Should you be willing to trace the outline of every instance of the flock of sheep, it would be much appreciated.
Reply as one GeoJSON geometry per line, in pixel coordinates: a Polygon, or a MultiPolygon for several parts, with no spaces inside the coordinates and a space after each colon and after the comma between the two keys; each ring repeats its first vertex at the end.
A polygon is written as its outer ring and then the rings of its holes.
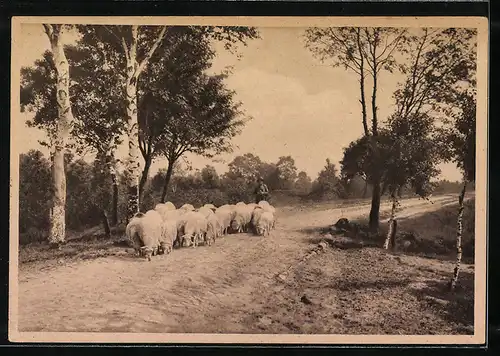
{"type": "Polygon", "coordinates": [[[185,204],[177,210],[172,202],[157,204],[154,209],[143,213],[138,213],[131,219],[126,228],[126,236],[138,255],[146,257],[149,262],[152,256],[171,252],[174,245],[185,247],[195,247],[201,242],[209,246],[218,238],[231,232],[239,233],[251,230],[259,236],[268,236],[271,229],[274,229],[276,220],[275,215],[276,209],[266,201],[261,201],[257,204],[240,202],[235,205],[224,205],[217,208],[212,204],[206,204],[196,210],[192,204],[185,204]]]}

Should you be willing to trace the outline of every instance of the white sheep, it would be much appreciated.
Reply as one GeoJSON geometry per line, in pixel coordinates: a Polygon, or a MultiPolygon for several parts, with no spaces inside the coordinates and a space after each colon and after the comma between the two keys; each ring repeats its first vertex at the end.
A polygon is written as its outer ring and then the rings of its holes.
{"type": "Polygon", "coordinates": [[[159,253],[169,253],[172,251],[173,245],[177,238],[177,220],[166,220],[168,221],[163,221],[162,226],[162,234],[159,243],[159,253]]]}
{"type": "Polygon", "coordinates": [[[258,205],[264,207],[262,206],[266,206],[270,205],[270,203],[264,200],[262,200],[258,202],[258,205]]]}
{"type": "Polygon", "coordinates": [[[221,209],[225,209],[229,210],[231,215],[231,219],[233,219],[235,217],[236,213],[236,206],[234,205],[225,204],[218,208],[217,210],[221,209]]]}
{"type": "Polygon", "coordinates": [[[181,216],[184,211],[182,210],[174,210],[162,209],[158,211],[164,221],[171,220],[176,220],[181,216]]]}
{"type": "Polygon", "coordinates": [[[215,215],[218,217],[221,227],[221,232],[223,235],[227,234],[229,228],[231,224],[231,220],[233,219],[233,210],[229,207],[220,207],[215,211],[215,215]]]}
{"type": "Polygon", "coordinates": [[[271,212],[265,211],[260,215],[260,217],[257,222],[256,231],[258,235],[263,236],[268,236],[272,227],[274,223],[274,216],[271,212]]]}
{"type": "Polygon", "coordinates": [[[181,210],[194,211],[195,209],[193,205],[189,204],[186,204],[182,205],[179,209],[181,210]]]}
{"type": "Polygon", "coordinates": [[[151,261],[151,257],[157,253],[162,233],[162,219],[159,213],[154,210],[150,210],[144,214],[138,213],[131,219],[126,228],[126,233],[127,237],[132,243],[136,252],[144,254],[148,261],[151,261]]]}
{"type": "Polygon", "coordinates": [[[212,215],[214,215],[214,211],[211,209],[207,207],[202,207],[194,211],[200,212],[198,213],[202,214],[205,218],[207,218],[212,215]]]}
{"type": "Polygon", "coordinates": [[[214,205],[212,204],[206,204],[202,207],[205,207],[211,209],[213,211],[214,211],[218,208],[214,205]]]}
{"type": "Polygon", "coordinates": [[[214,241],[215,243],[215,239],[219,237],[221,233],[221,225],[218,218],[215,214],[211,214],[213,215],[209,215],[206,219],[207,223],[207,231],[205,235],[205,243],[209,245],[210,246],[214,241]]]}
{"type": "Polygon", "coordinates": [[[207,230],[207,221],[205,217],[201,214],[197,212],[189,212],[182,217],[185,222],[183,228],[183,234],[180,239],[183,247],[191,246],[196,247],[199,241],[204,241],[207,230]]]}
{"type": "Polygon", "coordinates": [[[238,233],[242,233],[244,231],[245,223],[245,219],[243,215],[237,213],[235,217],[231,220],[231,224],[230,225],[232,230],[238,233]]]}
{"type": "Polygon", "coordinates": [[[274,218],[272,227],[273,229],[275,228],[276,220],[276,210],[273,206],[268,203],[268,204],[259,205],[261,206],[264,211],[272,213],[275,218],[274,218]]]}
{"type": "Polygon", "coordinates": [[[258,204],[254,203],[249,203],[251,204],[247,204],[247,206],[253,208],[254,209],[259,206],[258,204]]]}
{"type": "Polygon", "coordinates": [[[232,230],[239,232],[246,232],[248,228],[248,224],[250,223],[253,209],[245,204],[246,205],[240,205],[235,207],[236,214],[232,220],[231,225],[232,230]]]}
{"type": "Polygon", "coordinates": [[[239,202],[235,205],[238,206],[244,206],[247,204],[243,202],[239,202]]]}
{"type": "Polygon", "coordinates": [[[167,203],[160,203],[155,206],[154,210],[159,211],[163,210],[165,209],[169,211],[176,210],[176,208],[174,204],[170,202],[165,202],[167,203]]]}
{"type": "Polygon", "coordinates": [[[258,206],[260,207],[255,208],[252,213],[251,224],[255,232],[257,232],[257,230],[258,222],[261,216],[265,211],[262,207],[258,206]]]}

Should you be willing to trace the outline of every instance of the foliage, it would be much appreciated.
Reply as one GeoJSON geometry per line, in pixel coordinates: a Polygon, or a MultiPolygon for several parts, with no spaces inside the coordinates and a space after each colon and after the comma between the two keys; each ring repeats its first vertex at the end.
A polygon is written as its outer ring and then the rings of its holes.
{"type": "Polygon", "coordinates": [[[373,27],[331,27],[329,28],[310,28],[305,31],[305,46],[322,62],[337,67],[342,67],[358,75],[360,86],[360,102],[362,110],[362,121],[365,135],[378,135],[378,128],[377,108],[376,103],[378,80],[382,71],[393,73],[396,69],[400,69],[397,62],[397,55],[405,50],[408,40],[408,33],[406,29],[373,27]],[[366,76],[372,77],[372,86],[371,105],[372,111],[371,124],[371,132],[368,126],[367,105],[365,95],[366,76]]]}
{"type": "Polygon", "coordinates": [[[413,116],[404,120],[398,117],[392,117],[389,121],[387,127],[381,130],[377,139],[378,154],[374,156],[368,137],[363,137],[353,142],[345,148],[343,158],[341,162],[342,170],[342,176],[349,181],[356,176],[365,177],[370,184],[375,171],[382,176],[383,193],[387,190],[396,196],[401,196],[402,189],[409,184],[414,194],[425,197],[432,193],[433,186],[430,182],[441,172],[436,168],[439,161],[439,151],[435,143],[435,129],[432,118],[421,114],[419,117],[413,116]]]}
{"type": "Polygon", "coordinates": [[[26,123],[29,127],[35,127],[43,129],[47,134],[49,142],[39,142],[44,146],[51,147],[56,134],[57,103],[56,96],[56,85],[57,77],[53,60],[53,56],[51,51],[45,51],[42,56],[42,59],[36,60],[33,67],[25,67],[21,68],[20,104],[22,111],[35,111],[34,118],[26,123]]]}
{"type": "Polygon", "coordinates": [[[326,163],[324,167],[319,173],[317,178],[313,185],[313,194],[318,195],[328,195],[332,197],[345,197],[345,190],[340,179],[339,178],[337,169],[334,163],[333,164],[329,158],[326,158],[326,163]]]}
{"type": "Polygon", "coordinates": [[[46,159],[40,151],[32,150],[20,155],[19,178],[19,229],[20,233],[25,233],[30,229],[47,230],[49,226],[49,213],[51,205],[52,193],[51,166],[50,161],[46,159]]]}
{"type": "Polygon", "coordinates": [[[476,67],[476,30],[455,28],[441,29],[422,28],[418,34],[409,36],[406,62],[400,65],[401,71],[406,75],[406,79],[394,93],[394,97],[396,105],[396,116],[404,118],[412,115],[445,113],[448,117],[461,99],[460,91],[464,87],[475,87],[476,83],[475,75],[476,67]]]}
{"type": "Polygon", "coordinates": [[[96,225],[99,221],[99,210],[95,208],[95,192],[92,185],[93,177],[93,166],[81,159],[68,163],[66,170],[67,180],[66,214],[67,228],[74,230],[80,229],[84,227],[96,225]]]}
{"type": "Polygon", "coordinates": [[[476,97],[474,92],[467,91],[458,95],[460,104],[460,113],[454,115],[454,120],[452,125],[446,131],[445,141],[447,144],[448,150],[446,154],[447,160],[452,160],[462,172],[466,181],[471,182],[475,181],[475,170],[476,138],[476,97]]]}
{"type": "Polygon", "coordinates": [[[310,193],[312,188],[312,183],[311,179],[307,174],[306,172],[302,171],[300,171],[297,176],[297,178],[294,184],[294,188],[293,188],[296,193],[300,195],[306,195],[310,193]]]}
{"type": "Polygon", "coordinates": [[[278,189],[283,189],[288,190],[292,189],[297,178],[297,169],[295,165],[295,160],[290,156],[283,156],[278,159],[276,166],[276,170],[278,182],[278,189]]]}
{"type": "Polygon", "coordinates": [[[201,178],[204,184],[204,187],[208,189],[214,189],[219,187],[220,185],[220,178],[216,170],[213,166],[207,165],[201,171],[201,178]]]}

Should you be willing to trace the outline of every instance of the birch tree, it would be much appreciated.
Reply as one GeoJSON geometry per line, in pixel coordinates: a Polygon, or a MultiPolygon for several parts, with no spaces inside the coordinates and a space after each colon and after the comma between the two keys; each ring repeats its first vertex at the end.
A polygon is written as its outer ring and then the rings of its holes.
{"type": "MultiPolygon", "coordinates": [[[[104,26],[80,26],[81,31],[87,36],[94,37],[97,41],[105,43],[104,49],[118,52],[122,54],[122,65],[124,76],[124,83],[126,102],[126,115],[127,121],[126,130],[128,141],[128,156],[126,162],[128,194],[127,215],[129,219],[139,211],[139,202],[140,150],[138,146],[139,129],[138,114],[138,93],[137,88],[140,77],[150,62],[154,54],[163,44],[165,39],[172,39],[174,43],[182,43],[183,36],[176,35],[185,29],[181,26],[154,26],[122,25],[104,26]]],[[[234,48],[234,43],[239,42],[245,43],[245,39],[249,37],[258,37],[257,33],[254,28],[240,27],[219,27],[206,26],[202,27],[195,27],[197,31],[208,37],[225,42],[226,48],[230,49],[234,48]]]]}
{"type": "Polygon", "coordinates": [[[56,90],[57,112],[57,121],[55,125],[52,160],[52,180],[54,191],[52,207],[50,211],[50,219],[49,242],[54,246],[59,247],[61,243],[65,243],[65,230],[66,226],[65,215],[66,193],[66,179],[64,165],[64,156],[67,140],[70,134],[73,117],[71,109],[69,86],[70,81],[68,61],[65,54],[61,36],[64,30],[64,25],[46,24],[42,25],[49,40],[56,70],[56,90]]]}
{"type": "Polygon", "coordinates": [[[457,166],[463,173],[463,186],[458,199],[459,207],[457,217],[456,246],[456,261],[452,277],[450,281],[450,290],[455,289],[458,279],[461,265],[462,255],[462,241],[463,219],[465,192],[469,183],[475,182],[475,173],[476,135],[476,95],[475,90],[467,90],[457,96],[461,104],[460,112],[455,115],[453,124],[448,132],[447,141],[449,145],[449,159],[455,162],[457,166]]]}
{"type": "MultiPolygon", "coordinates": [[[[465,166],[471,161],[467,154],[475,151],[469,147],[475,144],[475,120],[475,102],[474,95],[468,93],[468,88],[474,90],[476,83],[475,72],[476,74],[477,46],[476,31],[469,29],[433,29],[423,28],[416,34],[409,36],[408,49],[406,53],[408,57],[405,63],[400,68],[406,75],[406,79],[394,94],[396,105],[396,111],[393,116],[398,122],[409,122],[417,117],[423,120],[433,120],[438,132],[443,133],[442,126],[450,123],[449,118],[455,117],[454,123],[462,126],[455,126],[455,130],[435,137],[434,144],[441,155],[434,160],[442,159],[446,160],[453,159],[464,172],[466,188],[467,178],[471,176],[470,168],[465,166]],[[459,147],[464,145],[466,151],[460,151],[459,147]],[[462,112],[457,119],[457,110],[462,112]],[[474,126],[472,133],[467,130],[472,130],[469,124],[474,126]],[[474,119],[470,118],[474,109],[474,119]],[[453,154],[448,152],[455,147],[453,154]],[[474,144],[470,143],[471,137],[474,144]]],[[[461,206],[457,225],[457,260],[456,273],[457,277],[461,259],[461,223],[463,208],[463,194],[458,199],[461,206]]],[[[411,174],[415,177],[422,177],[426,167],[422,166],[411,174]]],[[[425,151],[421,149],[418,153],[420,158],[425,151]]],[[[423,195],[428,192],[422,190],[423,195]]],[[[465,188],[461,191],[465,194],[465,188]]]]}
{"type": "MultiPolygon", "coordinates": [[[[65,45],[65,53],[71,68],[70,73],[72,84],[72,111],[74,116],[71,130],[72,146],[80,155],[88,153],[94,153],[98,164],[96,168],[104,178],[110,178],[112,187],[107,186],[99,187],[99,192],[112,191],[111,214],[111,225],[116,225],[118,218],[117,206],[118,200],[118,188],[115,153],[118,146],[121,142],[121,136],[124,131],[125,108],[123,92],[120,83],[120,77],[116,70],[116,59],[111,54],[103,52],[97,45],[80,40],[74,45],[65,45]]],[[[42,59],[36,61],[32,67],[21,68],[21,107],[31,106],[36,112],[34,118],[29,122],[29,126],[35,126],[46,131],[49,137],[49,143],[42,143],[50,146],[54,140],[55,134],[57,112],[56,91],[56,70],[52,53],[48,51],[43,54],[42,59]]],[[[107,216],[104,206],[108,205],[107,199],[96,199],[96,203],[99,209],[103,210],[103,216],[107,216]]],[[[104,180],[95,184],[105,184],[104,180]]],[[[107,220],[104,225],[108,225],[107,220]]]]}

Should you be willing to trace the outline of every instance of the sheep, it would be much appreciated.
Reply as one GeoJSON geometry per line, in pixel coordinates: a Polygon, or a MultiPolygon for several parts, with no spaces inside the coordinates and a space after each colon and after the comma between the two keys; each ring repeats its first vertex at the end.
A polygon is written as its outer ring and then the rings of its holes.
{"type": "Polygon", "coordinates": [[[197,212],[191,212],[182,217],[185,222],[183,229],[184,233],[181,237],[182,246],[186,247],[190,246],[195,247],[198,245],[198,242],[204,240],[204,237],[207,231],[207,221],[205,217],[201,214],[197,212]]]}
{"type": "Polygon", "coordinates": [[[251,219],[252,211],[253,209],[245,204],[246,205],[237,205],[235,209],[236,213],[231,223],[231,227],[234,231],[241,232],[247,231],[248,225],[250,223],[251,219]]]}
{"type": "Polygon", "coordinates": [[[182,205],[179,209],[181,210],[194,211],[195,209],[193,205],[189,204],[186,204],[182,205]]]}
{"type": "Polygon", "coordinates": [[[163,220],[164,221],[171,220],[175,220],[175,221],[181,216],[184,211],[182,210],[173,210],[161,209],[159,212],[163,220]]]}
{"type": "Polygon", "coordinates": [[[246,206],[253,208],[254,209],[259,206],[259,205],[255,203],[251,203],[246,206]]]}
{"type": "Polygon", "coordinates": [[[262,200],[258,202],[258,205],[264,207],[262,206],[266,206],[270,205],[269,202],[265,201],[266,200],[262,200]]]}
{"type": "Polygon", "coordinates": [[[217,209],[217,210],[221,209],[225,209],[229,211],[232,219],[235,217],[236,213],[236,206],[234,205],[225,204],[218,208],[217,209]]]}
{"type": "Polygon", "coordinates": [[[202,207],[205,207],[211,209],[213,211],[214,211],[218,208],[214,205],[212,204],[206,204],[202,207]]]}
{"type": "Polygon", "coordinates": [[[239,202],[235,205],[238,206],[244,206],[247,204],[243,202],[239,202]]]}
{"type": "Polygon", "coordinates": [[[260,217],[257,222],[256,231],[258,235],[263,236],[268,236],[272,227],[274,223],[274,216],[271,212],[265,211],[260,215],[260,217]]]}
{"type": "Polygon", "coordinates": [[[205,243],[209,245],[210,247],[213,241],[215,244],[215,239],[219,237],[221,232],[220,224],[219,220],[215,214],[212,214],[206,218],[207,222],[207,231],[205,235],[205,243]]]}
{"type": "Polygon", "coordinates": [[[221,234],[225,235],[228,231],[229,226],[230,227],[232,219],[233,219],[233,209],[232,211],[230,207],[219,207],[215,212],[215,214],[219,220],[221,227],[221,234]]]}
{"type": "Polygon", "coordinates": [[[126,234],[128,238],[132,243],[136,252],[143,253],[148,261],[151,261],[151,257],[157,253],[162,235],[162,219],[159,213],[154,210],[150,210],[144,214],[140,213],[136,214],[129,222],[126,228],[126,234]]]}
{"type": "Polygon", "coordinates": [[[242,233],[244,230],[245,223],[245,219],[243,215],[237,214],[236,215],[232,220],[230,225],[232,230],[238,233],[242,233]]]}
{"type": "Polygon", "coordinates": [[[172,251],[173,245],[177,238],[177,220],[166,220],[168,221],[163,221],[162,226],[162,232],[159,245],[159,253],[169,253],[172,251]]]}
{"type": "Polygon", "coordinates": [[[258,222],[261,216],[265,211],[262,207],[258,206],[260,207],[255,208],[253,212],[252,213],[251,224],[255,232],[257,232],[257,230],[258,222]]]}
{"type": "Polygon", "coordinates": [[[206,207],[202,207],[196,210],[196,211],[203,215],[204,215],[205,218],[207,218],[211,215],[214,215],[214,211],[211,209],[206,207]]]}
{"type": "Polygon", "coordinates": [[[175,205],[171,202],[169,201],[165,203],[164,204],[171,210],[176,210],[176,209],[175,205]]]}
{"type": "MultiPolygon", "coordinates": [[[[266,202],[264,202],[268,204],[260,204],[262,202],[259,202],[259,204],[260,206],[264,211],[272,213],[274,217],[276,214],[276,210],[273,206],[266,202]]],[[[276,218],[273,220],[273,224],[272,226],[273,230],[275,228],[276,218]]]]}
{"type": "Polygon", "coordinates": [[[154,210],[158,211],[165,210],[163,209],[170,211],[176,210],[176,208],[174,204],[170,202],[165,202],[167,203],[160,203],[155,206],[154,210]]]}

